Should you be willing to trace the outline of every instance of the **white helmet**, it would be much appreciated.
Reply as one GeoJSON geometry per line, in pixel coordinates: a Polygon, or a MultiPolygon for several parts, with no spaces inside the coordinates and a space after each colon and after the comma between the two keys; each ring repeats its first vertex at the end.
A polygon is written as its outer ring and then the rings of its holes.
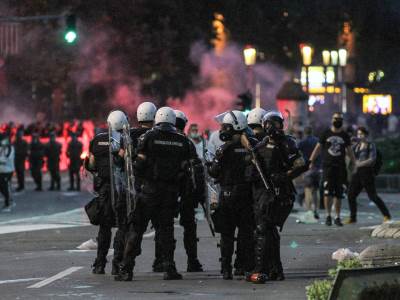
{"type": "Polygon", "coordinates": [[[118,110],[114,110],[116,111],[113,111],[108,115],[107,122],[109,126],[110,126],[112,130],[117,130],[115,131],[122,130],[124,126],[129,124],[128,119],[126,115],[123,111],[118,110]]]}
{"type": "Polygon", "coordinates": [[[232,125],[234,130],[239,131],[244,130],[247,126],[247,122],[246,117],[243,113],[243,112],[236,110],[231,111],[227,112],[223,118],[222,123],[224,124],[228,124],[232,125]]]}
{"type": "Polygon", "coordinates": [[[185,114],[183,114],[185,113],[179,110],[174,110],[176,117],[177,118],[182,119],[185,123],[185,125],[188,121],[188,120],[185,114]]]}
{"type": "Polygon", "coordinates": [[[155,124],[164,123],[169,123],[173,125],[175,125],[176,121],[176,115],[173,109],[169,107],[161,107],[161,108],[157,110],[155,117],[155,124]]]}
{"type": "Polygon", "coordinates": [[[262,119],[266,112],[264,109],[260,108],[255,108],[251,110],[247,116],[247,121],[249,125],[252,124],[262,125],[262,119]]]}
{"type": "Polygon", "coordinates": [[[155,105],[153,103],[149,102],[144,102],[140,104],[137,109],[137,120],[140,122],[149,122],[154,121],[155,116],[157,109],[155,105]]]}

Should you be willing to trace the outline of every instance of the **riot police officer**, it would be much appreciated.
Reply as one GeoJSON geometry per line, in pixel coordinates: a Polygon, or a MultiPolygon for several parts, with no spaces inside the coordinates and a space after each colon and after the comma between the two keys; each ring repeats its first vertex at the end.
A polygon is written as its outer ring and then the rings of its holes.
{"type": "Polygon", "coordinates": [[[255,283],[264,283],[267,279],[274,280],[284,280],[284,275],[280,255],[280,239],[278,227],[281,229],[291,210],[294,202],[295,190],[291,180],[306,170],[306,166],[293,138],[284,134],[283,127],[283,117],[280,112],[270,111],[264,115],[263,120],[264,128],[266,132],[266,138],[251,149],[256,166],[260,176],[253,184],[254,210],[256,227],[255,236],[255,267],[252,273],[248,273],[248,280],[255,283]]]}
{"type": "MultiPolygon", "coordinates": [[[[221,188],[220,198],[216,212],[213,218],[216,231],[221,233],[221,241],[220,245],[221,253],[221,267],[224,280],[228,280],[233,278],[232,273],[232,257],[234,249],[235,230],[238,228],[237,247],[242,249],[238,251],[241,256],[240,268],[245,271],[250,271],[253,266],[253,257],[252,252],[253,248],[253,221],[251,187],[249,176],[245,175],[249,168],[249,163],[247,151],[241,143],[241,136],[247,128],[247,121],[245,116],[241,111],[234,111],[229,111],[223,118],[220,133],[220,139],[225,142],[216,152],[216,157],[208,167],[208,171],[211,177],[216,178],[221,188]]],[[[241,270],[238,274],[242,274],[241,270]]]]}
{"type": "MultiPolygon", "coordinates": [[[[198,259],[197,250],[197,244],[198,240],[197,235],[197,226],[195,216],[195,209],[200,201],[204,202],[205,193],[204,188],[205,184],[204,179],[204,168],[201,161],[198,156],[195,148],[192,142],[189,139],[189,143],[191,147],[191,163],[189,172],[197,172],[186,177],[181,185],[179,194],[180,198],[179,205],[180,224],[184,229],[184,246],[188,258],[187,263],[187,272],[202,272],[203,270],[202,266],[198,259]],[[199,178],[203,182],[193,183],[193,179],[196,180],[195,178],[199,178]]],[[[155,236],[155,241],[156,243],[155,260],[153,264],[153,272],[162,272],[163,270],[161,254],[162,252],[162,245],[159,240],[159,236],[155,236]]],[[[175,109],[176,119],[176,123],[175,127],[180,134],[184,135],[184,129],[188,121],[186,115],[181,111],[175,109]]]]}
{"type": "Polygon", "coordinates": [[[42,191],[42,169],[44,161],[44,145],[40,142],[38,133],[33,133],[32,136],[32,140],[29,149],[29,162],[30,166],[31,174],[36,185],[36,187],[35,191],[42,191]]]}
{"type": "Polygon", "coordinates": [[[23,129],[19,129],[16,134],[16,139],[14,143],[15,155],[15,157],[14,162],[18,185],[16,191],[20,191],[24,190],[25,184],[25,161],[28,155],[28,143],[23,139],[23,135],[24,133],[23,129]]]}
{"type": "Polygon", "coordinates": [[[62,149],[62,145],[56,141],[56,137],[54,132],[53,131],[50,135],[49,143],[46,145],[45,150],[45,155],[47,159],[47,167],[50,173],[51,181],[50,187],[49,189],[51,192],[55,188],[56,190],[60,190],[61,181],[60,174],[60,167],[59,167],[61,151],[62,149]]]}
{"type": "Polygon", "coordinates": [[[121,157],[120,148],[120,136],[118,133],[128,121],[126,115],[121,111],[114,111],[109,114],[107,121],[109,125],[112,137],[107,133],[100,133],[96,135],[90,143],[89,150],[89,155],[85,162],[85,168],[94,174],[95,187],[98,197],[94,199],[98,202],[99,212],[101,212],[99,224],[99,230],[97,239],[98,243],[97,256],[92,266],[92,270],[93,274],[105,274],[106,259],[108,251],[110,247],[112,234],[112,227],[117,225],[118,229],[114,238],[114,254],[112,274],[116,274],[118,265],[123,255],[125,234],[121,225],[122,220],[118,218],[121,211],[119,204],[125,200],[117,197],[117,193],[111,194],[114,189],[111,185],[115,183],[110,175],[114,176],[113,169],[114,165],[110,164],[110,152],[111,150],[112,164],[120,164],[121,157]]]}
{"type": "Polygon", "coordinates": [[[266,135],[262,125],[262,119],[266,112],[264,109],[260,108],[255,108],[251,110],[247,116],[247,119],[248,125],[252,130],[255,137],[260,141],[264,139],[265,135],[266,135]]]}
{"type": "Polygon", "coordinates": [[[150,220],[158,232],[159,239],[163,247],[162,254],[165,280],[183,279],[176,269],[174,259],[174,217],[176,213],[180,182],[184,174],[183,166],[190,158],[190,147],[187,138],[176,132],[175,126],[176,116],[172,108],[162,107],[157,111],[155,119],[155,127],[140,137],[137,152],[137,156],[134,163],[135,173],[135,178],[140,178],[142,186],[129,221],[130,226],[127,238],[123,261],[120,267],[119,275],[114,278],[118,281],[131,281],[136,257],[141,253],[141,240],[150,220]]]}
{"type": "Polygon", "coordinates": [[[68,190],[72,191],[75,190],[75,181],[76,183],[76,190],[80,192],[80,169],[82,162],[81,156],[83,148],[83,146],[81,142],[77,139],[77,134],[72,132],[71,135],[71,140],[68,146],[66,154],[70,161],[69,166],[69,172],[70,186],[68,190]]]}

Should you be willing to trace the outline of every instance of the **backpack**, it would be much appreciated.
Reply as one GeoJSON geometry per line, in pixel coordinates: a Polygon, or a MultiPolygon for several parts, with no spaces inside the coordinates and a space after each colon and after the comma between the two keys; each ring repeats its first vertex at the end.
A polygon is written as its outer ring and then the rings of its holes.
{"type": "MultiPolygon", "coordinates": [[[[383,163],[383,156],[380,150],[375,145],[376,151],[376,157],[375,162],[373,166],[373,172],[376,177],[379,173],[382,167],[383,163]]],[[[368,148],[368,157],[370,153],[370,148],[372,144],[373,143],[369,143],[368,148]]]]}

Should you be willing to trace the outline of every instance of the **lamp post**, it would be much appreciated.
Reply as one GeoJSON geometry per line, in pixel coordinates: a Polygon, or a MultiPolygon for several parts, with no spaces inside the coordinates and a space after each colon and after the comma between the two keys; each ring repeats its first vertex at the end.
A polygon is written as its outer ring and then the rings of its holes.
{"type": "Polygon", "coordinates": [[[338,79],[341,85],[341,92],[340,90],[341,98],[341,109],[343,113],[347,113],[347,95],[346,84],[344,76],[344,70],[347,63],[347,50],[342,48],[338,50],[339,65],[338,70],[338,79]]]}
{"type": "MultiPolygon", "coordinates": [[[[248,45],[243,49],[244,62],[247,67],[247,88],[250,92],[252,89],[255,75],[254,72],[253,67],[256,63],[257,51],[254,47],[248,45]]],[[[260,85],[256,79],[255,90],[255,107],[259,108],[261,105],[261,92],[260,85]]]]}
{"type": "Polygon", "coordinates": [[[302,58],[303,66],[305,66],[306,70],[306,90],[308,93],[309,89],[309,82],[308,75],[309,71],[308,69],[312,62],[313,48],[309,45],[305,44],[301,44],[300,47],[302,58]]]}

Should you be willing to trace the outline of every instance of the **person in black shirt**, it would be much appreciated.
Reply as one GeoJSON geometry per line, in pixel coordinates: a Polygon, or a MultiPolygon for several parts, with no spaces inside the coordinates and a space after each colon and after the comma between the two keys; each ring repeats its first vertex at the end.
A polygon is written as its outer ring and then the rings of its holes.
{"type": "Polygon", "coordinates": [[[76,182],[76,190],[80,192],[80,168],[82,164],[82,160],[81,157],[83,146],[81,142],[77,139],[77,137],[76,133],[71,133],[71,140],[69,144],[68,145],[67,152],[66,154],[70,161],[69,164],[69,168],[70,186],[68,190],[72,191],[75,190],[75,180],[76,182]]]}
{"type": "Polygon", "coordinates": [[[351,143],[349,135],[343,130],[343,114],[339,112],[333,114],[332,119],[332,126],[321,134],[319,141],[310,157],[310,169],[315,169],[315,162],[319,154],[322,152],[323,185],[324,193],[324,202],[327,215],[326,222],[327,227],[332,225],[331,211],[332,203],[332,198],[334,199],[335,211],[336,212],[335,223],[338,226],[343,226],[340,218],[341,206],[341,200],[343,196],[345,187],[347,183],[347,177],[345,157],[346,157],[346,152],[354,166],[355,160],[354,154],[351,148],[351,143]]]}
{"type": "Polygon", "coordinates": [[[47,167],[50,173],[51,178],[51,182],[49,190],[53,191],[55,187],[56,190],[60,190],[61,179],[60,176],[60,167],[59,167],[61,151],[62,149],[62,145],[56,141],[56,138],[55,133],[51,133],[49,143],[46,145],[45,150],[45,155],[47,159],[47,167]]]}
{"type": "Polygon", "coordinates": [[[42,169],[44,161],[44,145],[40,142],[38,133],[33,133],[32,136],[32,140],[29,149],[29,161],[31,173],[32,176],[36,185],[36,187],[35,191],[42,191],[42,169]]]}
{"type": "Polygon", "coordinates": [[[28,155],[28,144],[23,138],[24,131],[22,129],[18,129],[16,136],[16,139],[14,144],[15,154],[15,159],[14,161],[17,178],[18,185],[16,191],[20,191],[24,190],[25,184],[25,161],[28,155]]]}
{"type": "Polygon", "coordinates": [[[350,219],[345,222],[346,224],[357,223],[357,203],[356,198],[364,187],[370,200],[374,202],[384,216],[384,222],[389,221],[391,217],[388,209],[381,198],[378,195],[376,191],[375,179],[376,175],[374,169],[374,165],[376,161],[377,151],[374,143],[368,141],[368,135],[369,133],[367,129],[363,127],[359,127],[357,131],[357,139],[358,141],[353,147],[356,159],[356,172],[352,175],[349,188],[348,197],[350,212],[350,219]]]}

